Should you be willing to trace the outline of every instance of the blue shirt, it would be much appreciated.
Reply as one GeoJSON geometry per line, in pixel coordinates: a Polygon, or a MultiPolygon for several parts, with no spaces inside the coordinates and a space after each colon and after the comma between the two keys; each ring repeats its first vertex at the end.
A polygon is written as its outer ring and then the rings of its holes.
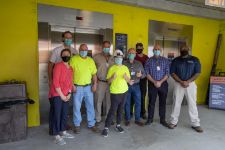
{"type": "Polygon", "coordinates": [[[153,56],[154,57],[149,58],[146,63],[145,66],[145,71],[147,76],[148,74],[155,80],[159,81],[164,78],[164,76],[168,75],[169,77],[169,62],[167,58],[160,56],[157,58],[153,56]]]}
{"type": "Polygon", "coordinates": [[[174,73],[182,80],[185,81],[191,78],[194,74],[199,73],[201,73],[201,65],[199,59],[197,57],[191,56],[190,55],[186,58],[183,58],[180,56],[176,58],[172,61],[170,73],[171,71],[171,74],[174,73]]]}

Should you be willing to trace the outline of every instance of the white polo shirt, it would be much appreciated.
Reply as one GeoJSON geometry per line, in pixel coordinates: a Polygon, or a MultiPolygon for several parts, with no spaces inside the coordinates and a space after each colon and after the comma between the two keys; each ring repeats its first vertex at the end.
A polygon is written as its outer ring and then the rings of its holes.
{"type": "MultiPolygon", "coordinates": [[[[61,56],[61,51],[66,48],[63,46],[65,45],[61,45],[61,46],[54,48],[52,51],[49,61],[53,63],[57,63],[62,61],[61,56]]],[[[75,55],[79,53],[72,47],[68,48],[71,50],[72,55],[75,55]]]]}

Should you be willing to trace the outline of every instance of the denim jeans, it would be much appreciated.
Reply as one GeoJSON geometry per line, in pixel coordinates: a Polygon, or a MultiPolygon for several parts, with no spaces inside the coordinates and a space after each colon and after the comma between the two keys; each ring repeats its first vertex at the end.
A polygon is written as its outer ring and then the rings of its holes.
{"type": "Polygon", "coordinates": [[[140,121],[141,105],[141,95],[140,86],[139,84],[135,84],[131,86],[129,86],[126,102],[125,105],[125,119],[128,121],[130,121],[131,117],[130,115],[131,107],[130,108],[131,102],[131,96],[134,101],[135,107],[135,121],[140,121]]]}
{"type": "Polygon", "coordinates": [[[73,122],[75,126],[80,126],[81,120],[82,122],[81,111],[81,106],[83,99],[84,99],[86,110],[87,115],[88,127],[92,127],[94,126],[96,121],[95,120],[95,114],[93,98],[93,93],[91,89],[91,85],[87,85],[89,86],[78,86],[76,87],[77,89],[76,93],[73,94],[73,122]]]}
{"type": "Polygon", "coordinates": [[[68,106],[68,102],[64,102],[59,96],[54,97],[50,98],[50,105],[49,122],[49,126],[52,135],[59,135],[59,132],[65,131],[66,130],[67,120],[68,106]]]}

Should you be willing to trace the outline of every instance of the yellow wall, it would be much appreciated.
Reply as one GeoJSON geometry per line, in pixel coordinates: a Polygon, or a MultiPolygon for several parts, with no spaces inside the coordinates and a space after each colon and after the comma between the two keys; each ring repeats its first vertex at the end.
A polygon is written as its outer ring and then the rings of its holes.
{"type": "Polygon", "coordinates": [[[225,21],[222,21],[220,27],[220,32],[222,35],[222,42],[221,46],[218,60],[218,64],[217,69],[220,71],[225,72],[225,21]]]}
{"type": "MultiPolygon", "coordinates": [[[[193,25],[193,45],[192,43],[193,54],[197,56],[201,60],[202,66],[202,73],[197,82],[199,90],[198,93],[198,103],[204,103],[206,95],[206,93],[213,56],[214,51],[216,44],[217,35],[219,31],[220,21],[194,17],[174,14],[134,7],[121,5],[105,2],[94,0],[38,0],[38,3],[45,4],[95,11],[113,14],[114,18],[114,33],[128,33],[128,47],[134,47],[136,42],[142,42],[145,47],[145,53],[147,53],[148,37],[148,20],[155,20],[164,21],[189,25],[193,25]]],[[[6,0],[1,2],[0,9],[1,21],[5,22],[0,25],[3,34],[0,38],[2,48],[0,52],[0,62],[1,66],[0,81],[13,78],[21,80],[26,80],[28,85],[28,92],[30,97],[36,101],[35,105],[30,105],[28,114],[29,126],[39,125],[40,121],[39,120],[38,89],[38,68],[37,35],[37,0],[25,0],[21,1],[13,0],[6,0]]]]}

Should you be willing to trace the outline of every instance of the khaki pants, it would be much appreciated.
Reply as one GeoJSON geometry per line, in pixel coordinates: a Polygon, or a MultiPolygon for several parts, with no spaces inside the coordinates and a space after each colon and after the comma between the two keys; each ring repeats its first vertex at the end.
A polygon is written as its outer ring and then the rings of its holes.
{"type": "Polygon", "coordinates": [[[103,102],[103,106],[106,106],[102,108],[104,108],[106,113],[105,115],[107,115],[109,111],[111,103],[110,98],[109,84],[107,82],[103,82],[99,81],[97,87],[97,89],[95,95],[95,109],[96,117],[96,121],[99,122],[101,121],[102,105],[103,102]]]}
{"type": "Polygon", "coordinates": [[[195,127],[198,126],[200,126],[200,120],[198,116],[198,112],[196,103],[197,95],[197,87],[195,83],[196,82],[191,82],[187,88],[183,88],[178,82],[175,82],[174,89],[173,98],[174,96],[173,107],[171,117],[171,123],[175,125],[178,123],[178,119],[180,114],[181,105],[184,97],[185,95],[187,100],[188,106],[188,110],[191,122],[191,125],[195,127]]]}

